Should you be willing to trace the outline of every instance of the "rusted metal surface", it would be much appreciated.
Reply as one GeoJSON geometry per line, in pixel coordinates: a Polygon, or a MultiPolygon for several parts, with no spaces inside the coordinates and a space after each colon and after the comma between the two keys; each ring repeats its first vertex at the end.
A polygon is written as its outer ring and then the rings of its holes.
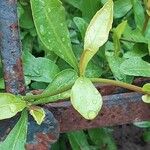
{"type": "Polygon", "coordinates": [[[104,96],[103,99],[104,103],[102,109],[97,118],[91,121],[85,120],[77,111],[73,109],[70,102],[63,102],[51,104],[44,106],[54,113],[55,118],[59,121],[60,125],[60,128],[61,132],[66,132],[74,130],[78,130],[91,128],[98,127],[103,127],[110,126],[119,125],[136,122],[138,121],[149,120],[150,118],[150,106],[142,102],[141,98],[142,94],[132,93],[126,93],[122,94],[116,94],[108,96],[104,96]]]}
{"type": "Polygon", "coordinates": [[[19,36],[18,24],[17,13],[17,4],[16,0],[0,0],[0,42],[1,60],[2,60],[4,77],[5,81],[6,91],[11,93],[18,94],[24,94],[25,92],[24,79],[22,67],[21,54],[21,44],[19,36]]]}

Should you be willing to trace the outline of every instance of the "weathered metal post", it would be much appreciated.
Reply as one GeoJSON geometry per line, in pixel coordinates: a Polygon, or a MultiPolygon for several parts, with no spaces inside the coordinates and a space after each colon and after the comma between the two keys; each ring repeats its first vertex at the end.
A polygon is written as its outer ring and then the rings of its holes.
{"type": "Polygon", "coordinates": [[[15,0],[0,0],[0,43],[1,57],[3,66],[3,70],[5,82],[6,91],[15,94],[25,94],[25,89],[23,71],[22,67],[21,52],[21,44],[19,34],[18,24],[17,13],[17,1],[15,0]]]}

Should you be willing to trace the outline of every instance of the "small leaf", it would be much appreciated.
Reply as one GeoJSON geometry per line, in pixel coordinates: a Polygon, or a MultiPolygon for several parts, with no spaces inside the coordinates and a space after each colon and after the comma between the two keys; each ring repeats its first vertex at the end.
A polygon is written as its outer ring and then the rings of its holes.
{"type": "Polygon", "coordinates": [[[10,118],[14,116],[19,112],[21,111],[27,106],[25,101],[24,101],[19,97],[16,96],[12,94],[6,93],[0,93],[0,120],[10,118]]]}
{"type": "Polygon", "coordinates": [[[93,119],[97,116],[102,106],[102,97],[101,95],[88,78],[79,77],[76,81],[73,87],[72,86],[71,95],[71,102],[74,108],[86,119],[92,120],[93,119]]]}
{"type": "Polygon", "coordinates": [[[149,128],[150,126],[150,121],[142,121],[138,122],[134,122],[133,124],[138,127],[141,128],[149,128]]]}
{"type": "Polygon", "coordinates": [[[126,60],[122,63],[120,67],[121,71],[122,72],[127,75],[136,76],[150,77],[150,63],[147,62],[142,60],[142,59],[138,57],[133,57],[135,58],[131,58],[126,60]]]}
{"type": "Polygon", "coordinates": [[[143,95],[142,98],[143,102],[148,103],[150,103],[150,95],[146,94],[147,95],[143,95]]]}
{"type": "Polygon", "coordinates": [[[59,0],[30,0],[31,4],[32,13],[36,29],[39,37],[42,42],[49,50],[54,52],[55,53],[60,57],[63,59],[73,67],[74,67],[74,69],[78,70],[78,66],[77,61],[74,54],[72,50],[71,43],[69,35],[69,30],[68,32],[67,25],[65,19],[65,12],[64,8],[59,0]]]}
{"type": "Polygon", "coordinates": [[[150,83],[148,83],[146,84],[142,87],[142,89],[144,92],[149,92],[150,94],[150,83]]]}
{"type": "Polygon", "coordinates": [[[107,41],[110,29],[111,29],[113,20],[113,2],[112,0],[108,0],[108,1],[95,15],[91,21],[88,27],[85,35],[84,44],[84,51],[81,57],[80,64],[80,74],[83,75],[87,66],[87,65],[91,58],[95,55],[99,48],[101,46],[107,41]]]}
{"type": "Polygon", "coordinates": [[[25,150],[25,146],[27,134],[28,117],[27,112],[28,111],[24,110],[21,115],[20,119],[19,120],[15,126],[10,132],[9,134],[4,141],[5,142],[0,143],[0,149],[3,150],[25,150]]]}
{"type": "Polygon", "coordinates": [[[30,113],[33,117],[37,123],[38,125],[42,125],[41,124],[43,121],[45,117],[45,113],[44,109],[36,106],[37,107],[33,107],[30,109],[30,113]]]}

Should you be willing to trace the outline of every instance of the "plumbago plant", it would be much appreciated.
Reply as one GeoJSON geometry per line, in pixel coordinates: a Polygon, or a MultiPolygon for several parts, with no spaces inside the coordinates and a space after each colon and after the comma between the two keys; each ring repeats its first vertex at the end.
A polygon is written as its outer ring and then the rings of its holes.
{"type": "MultiPolygon", "coordinates": [[[[121,81],[132,81],[132,75],[150,77],[150,64],[139,57],[131,57],[131,55],[138,55],[137,49],[133,52],[126,53],[126,60],[121,59],[120,55],[121,53],[121,46],[119,41],[127,25],[127,21],[123,21],[115,28],[111,30],[113,21],[113,0],[108,0],[103,6],[94,16],[88,26],[88,23],[80,18],[76,18],[74,19],[78,27],[81,32],[81,36],[84,37],[84,42],[83,51],[79,60],[79,63],[72,50],[71,42],[65,19],[65,12],[64,8],[59,0],[30,0],[32,15],[36,31],[29,31],[33,35],[37,33],[39,42],[44,49],[49,50],[69,64],[74,69],[66,69],[59,72],[57,66],[45,58],[41,58],[37,59],[25,50],[23,54],[24,64],[24,71],[26,78],[26,82],[28,77],[30,76],[30,80],[41,81],[50,83],[42,93],[38,95],[33,95],[29,92],[24,96],[5,93],[0,93],[0,120],[6,119],[14,116],[19,112],[23,111],[18,122],[4,141],[0,143],[0,149],[13,149],[17,150],[24,149],[24,145],[26,141],[28,116],[28,111],[36,121],[39,126],[42,123],[45,117],[45,112],[43,108],[37,105],[39,105],[57,101],[61,99],[70,99],[72,105],[85,119],[92,120],[97,116],[101,109],[103,103],[101,93],[95,88],[94,83],[104,83],[122,87],[143,94],[142,99],[145,103],[150,103],[150,83],[145,84],[142,88],[134,85],[123,82],[121,81]],[[107,41],[109,36],[109,32],[111,32],[114,45],[114,51],[112,52],[107,51],[106,55],[108,62],[116,80],[112,80],[108,79],[87,77],[87,67],[93,57],[107,41]],[[31,72],[30,63],[32,67],[37,69],[31,74],[28,73],[31,72]],[[82,30],[85,26],[87,27],[86,31],[82,30]],[[48,65],[51,70],[46,70],[48,65]],[[49,76],[55,76],[52,80],[49,76]]],[[[26,25],[22,20],[20,23],[22,27],[25,26],[30,29],[34,25],[30,21],[26,25]]],[[[141,28],[141,22],[139,23],[138,16],[136,20],[138,27],[134,30],[138,33],[141,28]]],[[[147,16],[149,19],[149,1],[145,1],[147,16]]],[[[132,31],[128,26],[124,35],[128,37],[127,33],[132,31]]],[[[146,23],[141,31],[145,32],[147,24],[146,23]]],[[[143,41],[148,44],[147,39],[143,37],[143,41]]],[[[133,0],[132,0],[132,4],[137,3],[133,0]]],[[[28,38],[30,42],[32,39],[28,38]]],[[[134,39],[138,40],[135,36],[134,39]]],[[[121,39],[125,41],[127,39],[121,39]]]]}

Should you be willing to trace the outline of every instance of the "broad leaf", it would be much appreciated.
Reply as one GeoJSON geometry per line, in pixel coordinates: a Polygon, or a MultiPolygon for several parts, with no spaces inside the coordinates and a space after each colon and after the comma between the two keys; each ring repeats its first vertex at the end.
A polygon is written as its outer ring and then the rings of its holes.
{"type": "Polygon", "coordinates": [[[65,11],[63,7],[61,2],[58,0],[30,0],[31,4],[32,13],[34,20],[35,26],[39,37],[42,42],[49,50],[54,52],[55,53],[64,60],[77,70],[78,70],[77,60],[76,59],[72,50],[70,41],[69,34],[66,23],[65,18],[65,11]]]}
{"type": "Polygon", "coordinates": [[[115,79],[118,80],[129,83],[132,83],[133,77],[129,76],[128,76],[122,72],[120,70],[120,66],[124,61],[124,59],[120,57],[116,56],[115,55],[113,52],[110,52],[106,51],[106,57],[110,68],[112,72],[115,79]]]}
{"type": "Polygon", "coordinates": [[[91,21],[88,27],[85,35],[84,44],[84,51],[81,57],[80,64],[80,73],[83,74],[84,74],[86,67],[91,58],[93,57],[98,50],[100,46],[101,46],[106,42],[108,38],[109,32],[112,26],[113,16],[113,2],[112,0],[108,0],[108,1],[95,15],[91,21]]]}
{"type": "Polygon", "coordinates": [[[77,79],[73,87],[72,86],[71,95],[71,102],[74,108],[86,119],[92,120],[93,119],[97,116],[102,106],[102,97],[100,93],[98,91],[94,86],[91,81],[87,78],[85,78],[81,77],[77,79]]]}
{"type": "Polygon", "coordinates": [[[136,57],[128,59],[122,63],[120,67],[121,71],[122,72],[127,75],[136,76],[150,77],[150,63],[144,61],[140,58],[139,57],[136,57]]]}
{"type": "Polygon", "coordinates": [[[19,97],[12,94],[6,93],[0,93],[0,120],[10,118],[14,116],[19,112],[21,111],[27,106],[25,101],[24,101],[19,97]]]}
{"type": "Polygon", "coordinates": [[[25,146],[27,133],[28,117],[26,110],[24,110],[21,115],[21,117],[18,122],[15,126],[10,132],[9,134],[4,141],[5,142],[0,143],[0,149],[3,150],[25,150],[25,146]]]}
{"type": "Polygon", "coordinates": [[[52,81],[57,73],[59,72],[59,68],[58,67],[55,63],[50,60],[49,59],[40,57],[36,58],[30,53],[27,53],[27,52],[23,54],[24,73],[26,77],[30,78],[31,80],[43,82],[48,82],[48,83],[52,81]]]}
{"type": "Polygon", "coordinates": [[[41,123],[42,123],[45,117],[45,113],[44,109],[40,107],[34,106],[35,107],[31,107],[30,112],[30,113],[33,117],[39,126],[41,123]]]}
{"type": "Polygon", "coordinates": [[[148,103],[150,103],[150,95],[146,95],[148,94],[142,96],[142,98],[143,102],[148,103]]]}

